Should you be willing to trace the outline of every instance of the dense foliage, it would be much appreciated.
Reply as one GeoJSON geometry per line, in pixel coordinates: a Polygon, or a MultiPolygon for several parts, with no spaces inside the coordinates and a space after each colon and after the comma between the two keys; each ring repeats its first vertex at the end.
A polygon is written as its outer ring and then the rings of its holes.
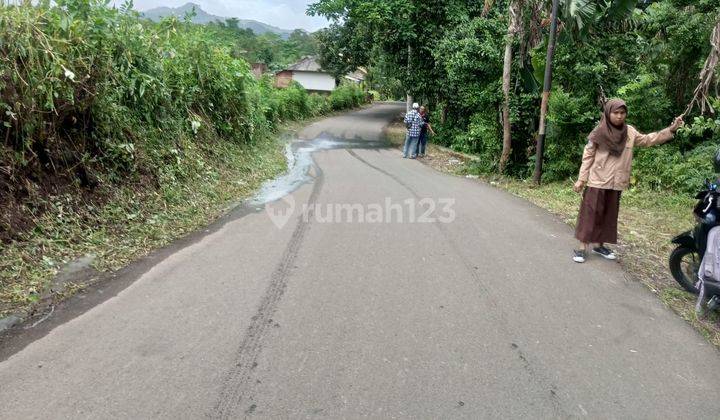
{"type": "Polygon", "coordinates": [[[215,39],[230,47],[230,53],[235,58],[242,58],[251,63],[265,63],[271,71],[281,70],[286,66],[297,61],[304,56],[316,55],[318,51],[318,42],[314,34],[310,34],[300,29],[294,30],[287,39],[283,39],[279,34],[268,32],[257,36],[251,29],[240,28],[238,19],[233,18],[208,24],[206,30],[211,31],[215,39]]]}
{"type": "Polygon", "coordinates": [[[222,143],[247,144],[266,140],[279,121],[297,119],[356,105],[365,98],[357,87],[344,87],[328,97],[309,94],[296,83],[283,90],[274,88],[269,77],[258,81],[253,77],[248,63],[234,54],[238,44],[227,29],[201,26],[171,18],[155,23],[141,19],[127,4],[119,9],[108,8],[104,0],[59,0],[18,6],[0,6],[0,137],[3,141],[0,151],[0,212],[3,216],[0,233],[15,228],[5,216],[14,209],[23,214],[33,214],[34,196],[53,193],[60,186],[94,188],[99,185],[133,182],[162,187],[162,183],[182,181],[183,177],[207,170],[200,157],[222,153],[222,143]]]}
{"type": "MultiPolygon", "coordinates": [[[[375,89],[390,97],[399,98],[407,92],[430,106],[438,135],[436,141],[464,151],[481,154],[480,171],[496,171],[502,147],[502,124],[500,113],[502,102],[503,52],[508,33],[510,0],[492,1],[447,0],[441,6],[418,0],[319,0],[309,10],[335,20],[335,24],[320,36],[321,53],[329,67],[368,66],[375,89]]],[[[710,49],[709,36],[720,15],[720,4],[715,0],[616,0],[608,1],[560,0],[560,34],[554,59],[553,90],[549,108],[544,180],[556,180],[576,176],[587,135],[599,118],[602,96],[625,98],[630,108],[629,122],[645,133],[664,128],[685,109],[698,82],[698,74],[710,49]]],[[[522,14],[520,31],[513,39],[513,60],[511,76],[510,117],[512,128],[512,156],[504,171],[517,177],[529,177],[535,160],[535,144],[548,34],[549,0],[512,0],[522,14]]],[[[689,192],[698,187],[704,177],[711,175],[712,151],[720,145],[720,117],[711,115],[701,116],[695,110],[671,144],[637,152],[633,184],[689,192]]]]}

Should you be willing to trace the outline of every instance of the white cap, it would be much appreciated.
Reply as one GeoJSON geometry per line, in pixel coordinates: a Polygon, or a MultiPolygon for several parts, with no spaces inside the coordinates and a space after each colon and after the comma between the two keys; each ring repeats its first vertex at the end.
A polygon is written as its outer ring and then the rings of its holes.
{"type": "Polygon", "coordinates": [[[412,106],[413,109],[417,109],[419,108],[419,104],[417,103],[413,103],[412,106]]]}

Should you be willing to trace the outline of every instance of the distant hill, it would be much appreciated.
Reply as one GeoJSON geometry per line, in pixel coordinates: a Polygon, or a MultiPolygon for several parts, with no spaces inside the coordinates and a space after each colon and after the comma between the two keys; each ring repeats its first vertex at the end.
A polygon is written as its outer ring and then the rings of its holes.
{"type": "MultiPolygon", "coordinates": [[[[165,17],[173,15],[182,18],[195,7],[196,16],[192,19],[193,23],[201,24],[205,24],[217,21],[223,22],[228,18],[210,14],[204,11],[199,5],[192,3],[188,3],[177,8],[165,7],[160,7],[141,12],[141,15],[153,21],[158,21],[165,17]]],[[[263,34],[268,32],[272,32],[278,34],[284,38],[288,38],[292,31],[275,27],[258,21],[243,19],[238,19],[240,28],[253,30],[255,34],[263,34]]]]}

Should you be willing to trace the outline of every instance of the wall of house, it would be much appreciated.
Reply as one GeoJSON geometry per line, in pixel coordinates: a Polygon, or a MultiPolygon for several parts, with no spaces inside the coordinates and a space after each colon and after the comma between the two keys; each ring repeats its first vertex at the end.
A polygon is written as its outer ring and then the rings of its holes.
{"type": "Polygon", "coordinates": [[[289,85],[292,80],[292,72],[290,71],[285,70],[280,72],[275,75],[275,87],[281,88],[285,88],[289,86],[289,85]]]}
{"type": "Polygon", "coordinates": [[[335,79],[333,76],[327,73],[312,72],[296,71],[292,71],[292,78],[303,86],[305,89],[315,91],[330,91],[334,90],[336,86],[335,79]]]}

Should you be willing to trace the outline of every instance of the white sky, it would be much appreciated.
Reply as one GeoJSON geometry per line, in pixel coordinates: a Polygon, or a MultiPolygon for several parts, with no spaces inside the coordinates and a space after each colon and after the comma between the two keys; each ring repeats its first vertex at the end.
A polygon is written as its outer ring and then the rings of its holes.
{"type": "Polygon", "coordinates": [[[142,11],[157,7],[178,7],[190,2],[200,5],[203,10],[211,14],[226,17],[232,17],[255,20],[284,29],[292,29],[301,28],[309,31],[313,31],[329,25],[323,17],[313,17],[305,15],[306,7],[314,1],[310,0],[134,0],[135,9],[142,11]]]}

